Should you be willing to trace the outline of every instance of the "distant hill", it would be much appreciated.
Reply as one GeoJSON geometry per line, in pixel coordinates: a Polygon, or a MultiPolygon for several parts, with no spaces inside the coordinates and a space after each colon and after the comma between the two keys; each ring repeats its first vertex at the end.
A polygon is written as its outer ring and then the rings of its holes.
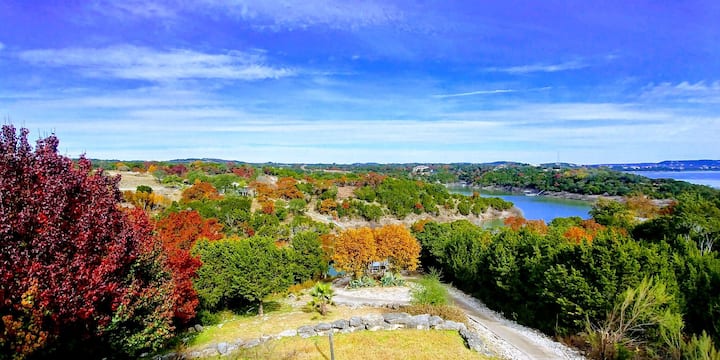
{"type": "Polygon", "coordinates": [[[636,163],[614,164],[604,164],[586,165],[589,167],[606,167],[615,170],[628,171],[626,170],[639,171],[677,171],[720,170],[720,160],[668,160],[656,163],[636,163]]]}

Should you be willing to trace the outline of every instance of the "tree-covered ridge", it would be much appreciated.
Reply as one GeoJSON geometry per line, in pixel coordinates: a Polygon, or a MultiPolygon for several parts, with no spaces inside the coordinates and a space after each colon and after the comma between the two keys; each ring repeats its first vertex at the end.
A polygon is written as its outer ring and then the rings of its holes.
{"type": "Polygon", "coordinates": [[[601,168],[569,168],[565,169],[524,165],[491,167],[478,167],[460,170],[458,174],[459,179],[478,186],[496,186],[512,188],[533,189],[537,191],[566,192],[581,194],[594,195],[624,196],[636,194],[643,194],[656,199],[676,198],[679,194],[690,191],[697,192],[708,195],[714,194],[718,191],[708,187],[670,179],[651,179],[643,176],[601,168]]]}

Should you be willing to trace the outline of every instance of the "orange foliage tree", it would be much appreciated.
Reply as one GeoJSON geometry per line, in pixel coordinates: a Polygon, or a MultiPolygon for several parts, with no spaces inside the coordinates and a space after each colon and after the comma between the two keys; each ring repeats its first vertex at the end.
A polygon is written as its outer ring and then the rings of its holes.
{"type": "Polygon", "coordinates": [[[591,235],[586,232],[583,228],[577,226],[573,226],[567,229],[563,235],[563,236],[571,242],[575,244],[580,244],[583,242],[591,243],[593,239],[591,235]]]}
{"type": "Polygon", "coordinates": [[[268,184],[260,182],[254,181],[248,185],[255,190],[256,196],[259,202],[265,202],[269,200],[274,197],[274,188],[268,184]]]}
{"type": "Polygon", "coordinates": [[[374,172],[370,172],[362,176],[357,185],[360,186],[368,185],[369,186],[376,187],[384,181],[387,177],[386,175],[382,175],[374,172]]]}
{"type": "Polygon", "coordinates": [[[528,221],[524,218],[519,216],[518,217],[514,216],[510,216],[504,220],[504,225],[508,227],[514,231],[517,231],[524,226],[527,222],[528,221]]]}
{"type": "Polygon", "coordinates": [[[333,258],[335,268],[340,271],[346,271],[352,273],[357,277],[361,276],[364,272],[368,264],[376,258],[376,246],[372,229],[365,227],[355,229],[348,229],[339,234],[335,242],[333,258]]]}
{"type": "Polygon", "coordinates": [[[525,225],[525,228],[536,233],[544,235],[548,233],[548,227],[544,220],[528,220],[525,225]]]}
{"type": "Polygon", "coordinates": [[[523,228],[530,230],[539,234],[545,235],[548,231],[548,227],[546,223],[542,220],[527,220],[522,217],[510,216],[504,220],[504,225],[508,227],[514,231],[518,231],[523,228]]]}
{"type": "Polygon", "coordinates": [[[376,259],[387,259],[392,266],[402,269],[415,270],[418,265],[418,259],[420,254],[421,248],[419,243],[403,225],[387,225],[376,229],[373,233],[376,245],[376,259]]]}
{"type": "Polygon", "coordinates": [[[297,181],[293,178],[289,177],[285,177],[279,179],[276,184],[277,187],[276,192],[276,197],[284,198],[288,200],[292,199],[303,198],[303,193],[296,187],[297,181]]]}
{"type": "Polygon", "coordinates": [[[172,213],[155,224],[156,236],[161,242],[164,250],[168,257],[168,265],[172,272],[175,285],[173,299],[175,303],[174,310],[175,317],[184,322],[193,318],[199,302],[197,294],[193,287],[192,280],[197,276],[196,271],[201,265],[199,258],[192,256],[190,251],[195,243],[200,239],[217,240],[223,237],[221,231],[223,226],[215,219],[204,219],[196,210],[172,213]]]}
{"type": "Polygon", "coordinates": [[[265,214],[270,215],[275,213],[275,205],[272,201],[268,200],[269,201],[262,202],[261,205],[261,211],[265,214]]]}
{"type": "Polygon", "coordinates": [[[182,202],[188,202],[198,200],[214,200],[220,198],[220,196],[216,188],[210,183],[197,180],[192,186],[182,191],[182,202]]]}
{"type": "Polygon", "coordinates": [[[318,212],[325,214],[332,214],[337,207],[337,203],[332,199],[324,199],[326,200],[322,200],[320,204],[320,209],[319,207],[318,212]]]}

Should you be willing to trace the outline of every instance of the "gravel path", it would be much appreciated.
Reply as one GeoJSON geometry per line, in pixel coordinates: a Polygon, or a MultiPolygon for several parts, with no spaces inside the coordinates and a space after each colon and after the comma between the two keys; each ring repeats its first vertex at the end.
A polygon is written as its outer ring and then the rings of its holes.
{"type": "Polygon", "coordinates": [[[390,287],[384,288],[380,287],[353,289],[347,289],[343,287],[333,287],[334,292],[333,301],[336,305],[342,305],[355,308],[364,306],[379,307],[390,305],[409,305],[411,298],[409,287],[390,287]]]}
{"type": "MultiPolygon", "coordinates": [[[[467,314],[472,328],[476,331],[494,353],[505,359],[518,360],[530,360],[559,359],[576,360],[585,359],[579,352],[553,340],[536,330],[518,324],[489,309],[480,301],[447,284],[448,290],[455,304],[467,314]]],[[[334,284],[333,289],[335,293],[333,300],[336,304],[355,308],[364,306],[381,307],[392,305],[405,305],[411,303],[410,287],[393,287],[385,288],[379,287],[355,289],[347,289],[341,284],[334,284]]]]}
{"type": "Polygon", "coordinates": [[[576,351],[560,343],[553,340],[536,330],[518,324],[487,308],[482,302],[448,285],[448,290],[456,305],[465,311],[470,319],[472,326],[498,355],[508,359],[518,360],[549,359],[584,359],[584,357],[576,351]]]}

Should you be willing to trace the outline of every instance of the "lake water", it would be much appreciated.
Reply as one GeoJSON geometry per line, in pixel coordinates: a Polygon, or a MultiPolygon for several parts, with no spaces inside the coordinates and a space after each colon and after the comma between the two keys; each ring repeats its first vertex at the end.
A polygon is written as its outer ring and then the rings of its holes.
{"type": "MultiPolygon", "coordinates": [[[[491,192],[481,191],[480,195],[486,197],[498,197],[511,202],[522,211],[524,218],[531,220],[536,220],[540,219],[549,222],[558,217],[565,217],[578,216],[585,219],[590,217],[589,213],[591,206],[589,202],[585,201],[560,199],[542,196],[527,196],[520,194],[514,194],[498,192],[491,192]]],[[[472,195],[472,192],[478,190],[468,187],[456,186],[452,186],[447,189],[453,193],[457,193],[465,195],[472,195]]]]}
{"type": "Polygon", "coordinates": [[[630,173],[654,179],[667,178],[689,182],[694,184],[705,185],[720,189],[720,171],[629,171],[626,173],[630,173]]]}

